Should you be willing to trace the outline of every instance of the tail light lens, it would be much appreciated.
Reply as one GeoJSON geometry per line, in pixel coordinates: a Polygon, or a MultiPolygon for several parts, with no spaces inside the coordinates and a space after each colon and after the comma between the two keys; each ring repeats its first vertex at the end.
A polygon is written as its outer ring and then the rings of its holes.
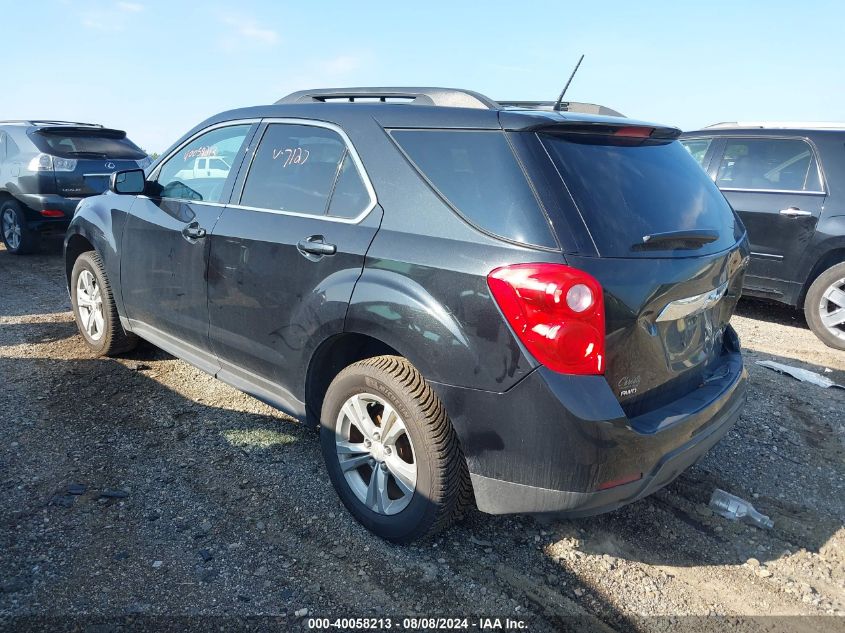
{"type": "Polygon", "coordinates": [[[596,279],[584,272],[561,264],[536,263],[506,266],[494,270],[487,276],[488,285],[495,300],[518,337],[528,350],[541,364],[555,371],[571,374],[603,374],[605,358],[605,320],[602,288],[596,279]]]}
{"type": "Polygon", "coordinates": [[[77,160],[57,157],[42,153],[35,156],[28,164],[28,170],[33,172],[40,171],[71,172],[75,171],[77,164],[77,160]]]}
{"type": "Polygon", "coordinates": [[[48,217],[54,218],[59,217],[64,217],[64,212],[60,210],[56,209],[44,209],[40,211],[41,216],[48,217]]]}

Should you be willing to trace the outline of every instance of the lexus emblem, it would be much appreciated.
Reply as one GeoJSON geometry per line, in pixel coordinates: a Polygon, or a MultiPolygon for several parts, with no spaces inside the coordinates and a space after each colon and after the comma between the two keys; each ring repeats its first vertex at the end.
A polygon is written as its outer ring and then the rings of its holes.
{"type": "Polygon", "coordinates": [[[106,168],[112,170],[116,169],[115,168],[115,164],[112,162],[106,162],[105,165],[106,168]]]}

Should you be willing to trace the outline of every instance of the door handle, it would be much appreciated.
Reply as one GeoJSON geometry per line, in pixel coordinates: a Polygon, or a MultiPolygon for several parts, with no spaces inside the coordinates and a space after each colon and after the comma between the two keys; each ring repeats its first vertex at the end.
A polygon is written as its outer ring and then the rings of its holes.
{"type": "Polygon", "coordinates": [[[334,255],[337,250],[336,245],[324,242],[324,236],[320,235],[312,235],[298,242],[297,247],[300,253],[310,259],[315,260],[327,255],[334,255]]]}
{"type": "Polygon", "coordinates": [[[782,215],[789,217],[805,217],[810,216],[813,214],[809,211],[802,210],[797,207],[788,207],[790,208],[782,209],[778,212],[782,215]]]}
{"type": "Polygon", "coordinates": [[[182,230],[182,234],[186,239],[191,240],[195,240],[205,238],[207,234],[207,230],[199,226],[197,222],[193,222],[185,226],[182,230]]]}

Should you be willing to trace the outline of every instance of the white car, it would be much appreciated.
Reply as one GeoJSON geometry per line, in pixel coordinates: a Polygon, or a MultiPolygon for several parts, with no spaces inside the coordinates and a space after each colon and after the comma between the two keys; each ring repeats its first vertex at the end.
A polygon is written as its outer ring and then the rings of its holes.
{"type": "Polygon", "coordinates": [[[205,178],[227,178],[231,167],[222,157],[199,157],[195,158],[193,167],[180,170],[175,175],[175,179],[180,180],[187,180],[205,178]]]}

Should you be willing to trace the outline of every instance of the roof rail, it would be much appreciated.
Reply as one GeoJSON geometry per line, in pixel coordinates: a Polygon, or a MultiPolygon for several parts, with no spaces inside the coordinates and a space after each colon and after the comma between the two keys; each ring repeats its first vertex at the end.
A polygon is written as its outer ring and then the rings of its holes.
{"type": "MultiPolygon", "coordinates": [[[[292,93],[278,100],[275,104],[316,103],[339,101],[352,103],[359,102],[397,102],[418,105],[462,107],[484,109],[518,108],[553,111],[555,103],[551,101],[495,101],[479,93],[471,90],[430,87],[352,87],[303,90],[292,93]]],[[[561,111],[623,117],[622,113],[602,105],[569,101],[561,103],[561,111]]]]}
{"type": "MultiPolygon", "coordinates": [[[[626,116],[619,112],[603,105],[571,101],[561,103],[560,111],[622,117],[626,116]]],[[[545,111],[554,111],[555,101],[498,101],[499,105],[506,108],[531,109],[545,111]]]]}
{"type": "Polygon", "coordinates": [[[834,129],[838,130],[845,129],[845,122],[796,121],[771,122],[761,121],[740,121],[736,122],[722,122],[709,125],[702,129],[719,129],[742,128],[777,129],[834,129]]]}
{"type": "Polygon", "coordinates": [[[275,104],[307,103],[338,101],[354,102],[364,100],[384,102],[403,102],[415,105],[426,105],[460,107],[483,109],[498,109],[500,104],[479,93],[467,90],[431,87],[353,87],[351,88],[338,88],[305,90],[292,93],[277,101],[275,104]]]}
{"type": "Polygon", "coordinates": [[[89,123],[54,120],[0,120],[0,124],[19,124],[42,125],[70,125],[102,128],[104,126],[100,124],[89,123]]]}

